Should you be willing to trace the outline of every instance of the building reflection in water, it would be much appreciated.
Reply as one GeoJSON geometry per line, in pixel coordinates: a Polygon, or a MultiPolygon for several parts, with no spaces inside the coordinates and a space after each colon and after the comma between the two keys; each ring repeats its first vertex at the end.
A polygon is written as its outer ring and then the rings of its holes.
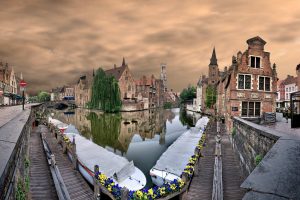
{"type": "Polygon", "coordinates": [[[149,171],[155,164],[163,152],[182,134],[186,131],[188,127],[192,126],[196,123],[197,117],[181,111],[177,109],[168,110],[158,109],[149,110],[137,112],[125,112],[117,114],[111,114],[83,109],[76,109],[72,112],[63,112],[54,110],[54,117],[66,123],[74,125],[80,133],[81,135],[112,152],[125,157],[130,161],[133,160],[136,166],[143,171],[147,178],[147,185],[151,187],[151,178],[149,175],[149,171]]]}
{"type": "Polygon", "coordinates": [[[99,145],[115,152],[120,152],[122,156],[126,153],[134,135],[139,135],[136,139],[139,138],[143,141],[150,140],[159,135],[159,144],[165,144],[166,126],[166,121],[172,124],[172,121],[175,117],[175,113],[171,110],[155,109],[136,112],[126,112],[115,114],[104,113],[96,111],[92,111],[85,109],[75,109],[75,110],[64,112],[53,110],[55,117],[64,122],[69,124],[73,124],[82,135],[87,138],[92,140],[99,145]]]}

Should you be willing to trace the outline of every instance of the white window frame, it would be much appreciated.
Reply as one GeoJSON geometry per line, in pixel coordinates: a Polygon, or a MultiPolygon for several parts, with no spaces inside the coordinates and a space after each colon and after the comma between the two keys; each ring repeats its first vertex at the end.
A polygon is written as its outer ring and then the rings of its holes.
{"type": "Polygon", "coordinates": [[[258,76],[257,85],[257,89],[258,91],[271,92],[272,90],[272,78],[268,76],[262,76],[258,76]],[[262,77],[264,78],[264,88],[262,91],[259,87],[259,79],[262,77]],[[265,82],[266,84],[265,79],[266,78],[270,78],[270,90],[269,91],[265,90],[266,86],[265,88],[266,85],[265,82]]]}
{"type": "Polygon", "coordinates": [[[241,111],[240,116],[243,118],[254,118],[261,117],[262,111],[262,102],[260,101],[242,101],[240,105],[241,105],[241,111]],[[253,116],[249,116],[249,103],[252,102],[254,103],[254,108],[253,108],[254,110],[253,111],[254,115],[253,116]],[[243,116],[242,114],[243,110],[243,105],[242,107],[243,102],[246,102],[247,104],[247,116],[243,116]],[[255,115],[256,113],[255,114],[256,110],[256,103],[260,103],[260,112],[259,114],[261,115],[257,116],[255,115]]]}
{"type": "Polygon", "coordinates": [[[252,88],[253,84],[252,74],[237,74],[237,79],[236,77],[237,81],[237,85],[236,86],[237,90],[249,90],[247,91],[254,89],[252,88]],[[239,88],[239,76],[242,75],[245,77],[247,75],[249,75],[251,77],[250,88],[251,89],[245,89],[245,86],[246,80],[244,77],[244,88],[242,89],[239,88]]]}
{"type": "Polygon", "coordinates": [[[249,61],[248,64],[249,67],[254,69],[262,69],[263,67],[262,60],[262,56],[249,55],[248,60],[249,61]],[[255,67],[251,67],[251,57],[255,57],[255,67]],[[260,67],[258,68],[256,66],[256,58],[259,57],[260,59],[260,67]]]}

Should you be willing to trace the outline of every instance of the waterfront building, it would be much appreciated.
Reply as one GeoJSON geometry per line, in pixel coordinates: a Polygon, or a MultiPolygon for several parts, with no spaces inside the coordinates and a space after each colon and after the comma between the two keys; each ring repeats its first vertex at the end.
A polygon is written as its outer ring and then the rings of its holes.
{"type": "Polygon", "coordinates": [[[163,89],[164,88],[162,84],[163,82],[155,78],[153,74],[151,77],[142,76],[140,79],[135,81],[136,85],[136,95],[139,102],[143,102],[144,108],[144,109],[148,109],[155,108],[161,105],[162,103],[162,97],[161,97],[163,89]]]}
{"type": "Polygon", "coordinates": [[[285,94],[284,99],[284,106],[287,110],[290,106],[290,97],[291,93],[293,93],[297,91],[298,91],[297,79],[298,78],[290,75],[288,75],[286,79],[283,81],[285,94]]]}
{"type": "Polygon", "coordinates": [[[90,102],[91,98],[91,91],[94,73],[92,74],[87,73],[86,75],[81,76],[77,82],[74,87],[75,103],[78,107],[87,107],[87,103],[90,102]]]}
{"type": "Polygon", "coordinates": [[[62,93],[62,100],[75,100],[75,96],[74,85],[73,87],[71,86],[63,86],[62,93]]]}
{"type": "Polygon", "coordinates": [[[21,92],[18,89],[18,81],[17,83],[18,78],[15,73],[14,68],[7,63],[4,65],[1,61],[0,63],[0,93],[1,91],[0,100],[0,105],[14,105],[18,103],[20,101],[18,101],[21,97],[19,93],[21,92]]]}
{"type": "Polygon", "coordinates": [[[59,101],[61,100],[62,92],[63,88],[61,87],[57,87],[52,89],[51,88],[50,95],[50,101],[59,101]]]}
{"type": "Polygon", "coordinates": [[[225,118],[227,124],[228,130],[231,130],[232,124],[232,116],[238,116],[245,118],[255,120],[263,117],[263,114],[267,112],[275,112],[275,105],[277,86],[277,75],[275,63],[271,68],[270,56],[269,52],[264,51],[264,47],[266,43],[263,39],[257,36],[247,40],[248,48],[244,53],[238,52],[237,57],[233,56],[231,65],[228,70],[225,70],[220,77],[218,84],[218,98],[217,111],[218,115],[225,118]]]}
{"type": "Polygon", "coordinates": [[[121,98],[122,102],[126,101],[135,100],[136,98],[136,88],[135,84],[134,77],[125,61],[125,58],[123,58],[122,64],[120,67],[116,67],[116,65],[111,69],[105,71],[106,74],[109,75],[113,76],[118,82],[120,90],[121,98]]]}
{"type": "Polygon", "coordinates": [[[285,108],[285,87],[284,80],[278,80],[277,85],[277,91],[276,106],[278,110],[282,110],[281,109],[285,108]]]}
{"type": "Polygon", "coordinates": [[[163,63],[161,65],[161,71],[160,78],[163,82],[163,91],[166,92],[168,91],[167,86],[167,70],[166,72],[167,65],[163,63]]]}

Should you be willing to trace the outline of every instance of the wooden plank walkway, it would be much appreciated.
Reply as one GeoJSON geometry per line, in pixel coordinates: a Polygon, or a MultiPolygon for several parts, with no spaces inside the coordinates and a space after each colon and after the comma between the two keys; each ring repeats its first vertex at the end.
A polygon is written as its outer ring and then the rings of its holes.
{"type": "Polygon", "coordinates": [[[52,152],[55,156],[56,162],[56,164],[60,172],[68,191],[71,199],[78,200],[83,200],[94,199],[93,196],[93,191],[86,181],[85,180],[78,171],[74,170],[71,162],[68,158],[67,155],[62,153],[62,149],[61,145],[57,144],[57,141],[55,137],[54,138],[48,130],[45,136],[46,136],[46,140],[52,152]]]}
{"type": "Polygon", "coordinates": [[[223,180],[223,189],[224,195],[223,193],[224,200],[238,200],[242,199],[245,194],[246,191],[244,189],[240,188],[240,186],[245,178],[242,177],[242,174],[238,156],[235,153],[232,147],[231,143],[229,139],[229,135],[226,133],[224,124],[221,125],[222,139],[222,143],[221,141],[222,148],[223,180]]]}
{"type": "MultiPolygon", "coordinates": [[[[214,173],[215,151],[215,146],[216,144],[215,137],[217,134],[217,126],[215,122],[211,127],[207,129],[207,134],[206,145],[203,149],[203,153],[204,157],[200,159],[199,166],[199,170],[198,175],[193,177],[189,190],[184,196],[184,200],[201,200],[203,199],[208,200],[212,200],[213,178],[214,173]]],[[[225,125],[221,123],[221,127],[222,147],[222,160],[223,196],[224,200],[240,200],[244,196],[245,192],[240,186],[244,179],[241,175],[241,171],[238,158],[234,152],[231,145],[229,138],[225,130],[225,125]]]]}
{"type": "Polygon", "coordinates": [[[207,129],[207,131],[206,146],[203,148],[202,155],[205,156],[200,159],[199,164],[198,171],[199,169],[198,175],[193,177],[188,193],[185,195],[184,199],[188,200],[192,200],[203,199],[208,200],[212,199],[212,191],[214,170],[215,154],[214,156],[215,150],[215,142],[216,130],[216,126],[212,126],[207,129]]]}
{"type": "Polygon", "coordinates": [[[29,171],[30,177],[30,193],[31,199],[35,200],[45,199],[54,200],[58,199],[55,187],[52,178],[46,156],[44,152],[40,135],[38,128],[36,128],[31,132],[30,137],[30,153],[29,157],[30,161],[30,167],[29,171]]]}

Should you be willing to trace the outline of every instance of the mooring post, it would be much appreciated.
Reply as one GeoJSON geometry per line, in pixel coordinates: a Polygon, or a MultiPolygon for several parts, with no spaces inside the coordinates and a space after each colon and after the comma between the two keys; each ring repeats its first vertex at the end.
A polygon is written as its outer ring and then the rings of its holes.
{"type": "Polygon", "coordinates": [[[76,150],[75,135],[73,135],[72,150],[73,164],[73,168],[76,170],[78,170],[78,159],[76,151],[76,150]]]}
{"type": "Polygon", "coordinates": [[[123,187],[121,190],[121,200],[127,200],[128,199],[129,191],[126,187],[123,187]]]}
{"type": "Polygon", "coordinates": [[[100,166],[96,165],[94,167],[94,175],[93,179],[94,185],[94,198],[98,200],[100,200],[101,194],[100,186],[98,184],[99,180],[98,182],[98,177],[96,177],[99,173],[99,167],[100,166]]]}
{"type": "Polygon", "coordinates": [[[182,176],[181,178],[184,183],[187,184],[189,180],[189,174],[188,174],[184,172],[183,171],[182,176]]]}

